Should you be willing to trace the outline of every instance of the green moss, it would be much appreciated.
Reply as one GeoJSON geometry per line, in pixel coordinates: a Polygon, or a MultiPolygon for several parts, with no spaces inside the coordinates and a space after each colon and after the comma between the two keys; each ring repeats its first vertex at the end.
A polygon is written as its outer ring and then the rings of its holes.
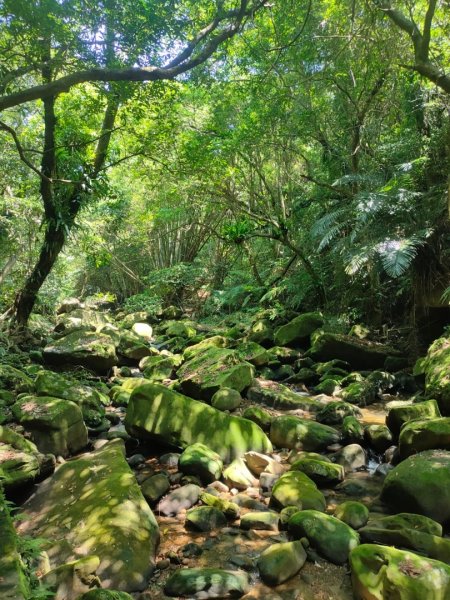
{"type": "Polygon", "coordinates": [[[422,364],[422,368],[425,375],[425,388],[427,396],[437,400],[441,411],[443,415],[450,415],[450,337],[441,337],[433,342],[429,349],[426,357],[422,364]]]}
{"type": "Polygon", "coordinates": [[[396,436],[399,434],[401,429],[404,424],[412,420],[418,419],[433,418],[441,416],[437,402],[434,399],[426,401],[402,406],[396,406],[390,409],[386,419],[386,423],[392,433],[396,436]]]}
{"type": "Polygon", "coordinates": [[[323,325],[323,316],[319,313],[305,313],[295,318],[287,324],[282,326],[275,331],[274,338],[276,344],[280,346],[288,346],[291,344],[301,344],[309,341],[309,336],[323,325]]]}
{"type": "Polygon", "coordinates": [[[420,420],[416,420],[408,422],[402,427],[399,439],[399,449],[401,458],[405,458],[411,455],[425,450],[436,449],[450,450],[450,417],[445,418],[440,418],[420,420]]]}
{"type": "Polygon", "coordinates": [[[272,489],[271,504],[276,507],[283,508],[291,506],[296,506],[300,511],[302,508],[309,509],[313,509],[321,511],[325,510],[326,504],[324,496],[317,488],[316,484],[305,474],[299,471],[289,471],[281,476],[272,489]]]}
{"type": "Polygon", "coordinates": [[[340,435],[337,430],[329,426],[321,424],[311,420],[288,415],[283,415],[272,420],[270,434],[270,438],[273,444],[279,448],[298,449],[309,451],[319,451],[324,449],[331,445],[340,441],[340,435]]]}
{"type": "Polygon", "coordinates": [[[344,480],[345,471],[341,465],[312,458],[303,458],[292,463],[291,469],[295,471],[301,471],[310,477],[317,485],[322,486],[336,485],[344,480]]]}

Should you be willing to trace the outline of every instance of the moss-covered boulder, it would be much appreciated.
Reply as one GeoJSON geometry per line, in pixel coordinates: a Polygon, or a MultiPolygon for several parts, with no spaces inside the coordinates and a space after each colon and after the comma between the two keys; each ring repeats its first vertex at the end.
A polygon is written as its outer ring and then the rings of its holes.
{"type": "Polygon", "coordinates": [[[262,430],[253,422],[221,412],[203,403],[190,399],[159,384],[146,384],[135,389],[131,395],[126,413],[125,424],[127,431],[135,437],[163,442],[183,449],[192,444],[200,442],[219,454],[223,461],[228,462],[250,450],[264,452],[272,452],[272,445],[262,430]]]}
{"type": "Polygon", "coordinates": [[[164,587],[164,593],[169,596],[181,597],[187,597],[195,599],[208,598],[239,598],[244,595],[249,591],[249,584],[248,575],[241,571],[229,571],[220,569],[208,568],[190,568],[178,570],[170,576],[164,587]]]}
{"type": "Polygon", "coordinates": [[[1,487],[0,488],[0,597],[4,600],[29,600],[31,597],[30,587],[25,574],[24,565],[22,561],[18,550],[19,542],[1,487]]]}
{"type": "Polygon", "coordinates": [[[342,521],[348,525],[353,529],[357,530],[366,525],[369,518],[369,511],[367,507],[359,501],[350,501],[343,502],[343,503],[337,506],[334,512],[334,517],[342,521]]]}
{"type": "Polygon", "coordinates": [[[223,477],[226,483],[230,488],[234,488],[244,490],[250,487],[254,487],[258,485],[258,481],[248,467],[246,461],[242,458],[236,458],[226,468],[223,473],[223,477]]]}
{"type": "Polygon", "coordinates": [[[314,343],[308,354],[314,359],[320,361],[328,361],[337,358],[350,364],[353,369],[378,369],[383,368],[387,356],[400,356],[399,352],[388,346],[379,344],[347,335],[330,333],[322,333],[314,338],[314,343]]]}
{"type": "Polygon", "coordinates": [[[305,474],[299,471],[289,471],[280,477],[273,487],[270,501],[273,506],[277,508],[283,508],[291,506],[295,506],[299,509],[312,509],[324,512],[326,505],[325,499],[322,493],[317,488],[316,484],[305,474]]]}
{"type": "Polygon", "coordinates": [[[387,426],[380,424],[370,424],[365,427],[365,438],[368,444],[378,453],[382,453],[390,447],[393,443],[393,437],[391,432],[387,426]]]}
{"type": "Polygon", "coordinates": [[[38,396],[49,396],[74,402],[80,406],[86,424],[91,427],[96,427],[101,423],[105,415],[104,405],[109,404],[109,398],[94,388],[81,384],[62,375],[51,371],[43,370],[38,372],[34,383],[35,391],[38,396]]]}
{"type": "Polygon", "coordinates": [[[247,392],[247,398],[252,402],[264,404],[272,408],[280,410],[293,410],[297,409],[315,411],[321,407],[321,404],[309,396],[302,395],[295,392],[283,384],[268,380],[259,379],[255,379],[247,392]]]}
{"type": "Polygon", "coordinates": [[[340,435],[338,431],[330,426],[321,424],[311,420],[288,415],[283,415],[272,420],[270,432],[270,438],[273,444],[279,448],[298,449],[309,451],[318,451],[326,449],[327,447],[340,441],[340,435]]]}
{"type": "Polygon", "coordinates": [[[143,364],[143,371],[144,377],[150,381],[162,381],[171,377],[177,364],[177,360],[170,356],[159,355],[157,356],[149,356],[145,357],[145,362],[141,361],[143,364]]]}
{"type": "Polygon", "coordinates": [[[145,588],[154,566],[154,558],[159,536],[158,525],[126,461],[123,441],[116,440],[108,443],[99,450],[64,464],[51,477],[41,484],[36,493],[23,506],[25,519],[20,526],[20,533],[50,540],[46,548],[52,568],[89,554],[98,556],[101,560],[96,575],[109,587],[124,591],[138,591],[145,588]]]}
{"type": "Polygon", "coordinates": [[[177,372],[183,392],[192,397],[198,399],[210,400],[214,393],[221,388],[230,388],[241,392],[252,384],[254,373],[254,367],[249,363],[242,361],[236,351],[220,348],[210,347],[185,363],[177,372]]]}
{"type": "Polygon", "coordinates": [[[372,404],[376,399],[376,386],[372,383],[366,380],[362,381],[357,381],[350,384],[339,392],[339,397],[347,403],[353,404],[357,406],[366,406],[372,404]]]}
{"type": "Polygon", "coordinates": [[[343,466],[327,461],[311,458],[303,458],[296,461],[291,465],[291,470],[296,471],[301,471],[307,475],[320,487],[334,486],[344,480],[345,474],[343,466]]]}
{"type": "Polygon", "coordinates": [[[226,518],[232,520],[236,520],[240,515],[240,509],[238,505],[223,498],[214,495],[207,492],[202,492],[200,495],[200,499],[202,503],[208,506],[212,506],[220,510],[224,514],[226,518]]]}
{"type": "Polygon", "coordinates": [[[31,435],[32,439],[38,448],[40,452],[64,456],[75,453],[86,447],[88,441],[87,432],[80,407],[73,402],[45,396],[22,396],[12,407],[12,411],[15,418],[31,435]]]}
{"type": "Polygon", "coordinates": [[[138,361],[151,354],[151,352],[147,343],[139,336],[132,331],[128,330],[121,330],[119,341],[117,348],[117,353],[126,358],[134,361],[138,361]]]}
{"type": "Polygon", "coordinates": [[[265,347],[273,345],[274,337],[274,332],[273,327],[271,323],[268,319],[259,319],[253,323],[250,328],[247,335],[247,339],[252,342],[255,342],[265,347]]]}
{"type": "Polygon", "coordinates": [[[120,382],[110,388],[109,395],[114,406],[127,406],[128,404],[129,398],[133,390],[143,385],[151,383],[150,381],[144,378],[139,378],[127,377],[120,380],[120,382]]]}
{"type": "Polygon", "coordinates": [[[0,364],[0,388],[8,390],[12,390],[19,392],[31,391],[32,387],[32,379],[24,372],[8,364],[0,364]]]}
{"type": "Polygon", "coordinates": [[[357,533],[345,523],[336,518],[315,510],[303,510],[293,515],[289,520],[288,525],[288,530],[297,540],[306,537],[317,552],[326,559],[336,564],[344,564],[348,559],[349,554],[359,543],[359,537],[357,533]]]}
{"type": "Polygon", "coordinates": [[[186,512],[185,527],[192,530],[204,532],[208,532],[220,528],[224,527],[228,524],[222,511],[213,506],[201,506],[195,507],[186,512]]]}
{"type": "Polygon", "coordinates": [[[168,324],[166,328],[166,335],[171,337],[194,338],[197,333],[196,324],[191,321],[176,321],[168,324]]]}
{"type": "Polygon", "coordinates": [[[361,417],[361,411],[355,406],[346,402],[340,401],[335,401],[327,404],[316,413],[316,420],[320,423],[331,425],[342,424],[343,420],[348,416],[361,417]]]}
{"type": "Polygon", "coordinates": [[[225,411],[234,411],[240,406],[242,402],[242,398],[239,392],[230,388],[221,388],[213,395],[211,401],[211,405],[218,410],[225,411]]]}
{"type": "Polygon", "coordinates": [[[184,450],[179,459],[179,470],[186,474],[198,476],[201,481],[206,484],[214,481],[220,478],[223,467],[223,462],[218,454],[202,443],[196,443],[189,446],[184,450]]]}
{"type": "Polygon", "coordinates": [[[394,435],[398,436],[403,425],[408,422],[417,419],[433,419],[441,416],[437,402],[433,399],[425,401],[406,405],[395,406],[390,409],[386,419],[386,424],[394,435]]]}
{"type": "Polygon", "coordinates": [[[281,584],[297,574],[303,566],[306,561],[307,556],[304,547],[300,541],[295,541],[277,544],[274,544],[265,549],[258,559],[257,566],[262,580],[267,584],[272,586],[276,586],[281,584]]]}
{"type": "Polygon", "coordinates": [[[437,400],[441,411],[443,415],[450,416],[450,336],[444,336],[434,341],[429,349],[425,359],[422,363],[422,368],[425,375],[425,388],[427,396],[437,400]]]}
{"type": "Polygon", "coordinates": [[[450,452],[442,450],[429,450],[409,457],[394,468],[384,480],[380,498],[394,510],[401,511],[407,511],[424,515],[442,524],[450,523],[450,452]]]}
{"type": "Polygon", "coordinates": [[[363,424],[359,422],[357,418],[352,416],[349,416],[344,418],[342,425],[342,436],[343,440],[347,443],[352,443],[361,442],[364,438],[364,428],[363,424]]]}
{"type": "Polygon", "coordinates": [[[215,335],[217,336],[208,337],[201,341],[186,348],[183,353],[183,360],[189,360],[193,358],[198,354],[205,351],[210,348],[224,348],[228,345],[228,341],[225,336],[215,335]]]}
{"type": "Polygon", "coordinates": [[[249,420],[254,422],[264,431],[269,431],[271,422],[273,419],[272,415],[263,409],[256,406],[251,406],[246,408],[242,414],[242,417],[249,420]]]}
{"type": "Polygon", "coordinates": [[[110,337],[106,335],[88,332],[78,332],[76,331],[48,344],[43,351],[44,360],[49,364],[60,365],[79,365],[95,371],[105,372],[118,363],[115,346],[110,337]]]}
{"type": "Polygon", "coordinates": [[[296,346],[309,345],[309,336],[323,325],[323,316],[319,313],[314,312],[312,313],[306,313],[298,316],[285,325],[282,326],[275,331],[274,338],[275,343],[280,346],[288,346],[292,345],[296,346]]]}
{"type": "Polygon", "coordinates": [[[40,475],[40,461],[38,452],[36,446],[30,443],[34,448],[33,450],[27,449],[15,444],[14,436],[23,437],[5,427],[0,427],[0,481],[3,485],[6,491],[15,490],[33,482],[40,475]],[[9,431],[12,435],[2,435],[9,431]]]}
{"type": "Polygon", "coordinates": [[[80,596],[77,600],[133,600],[133,597],[129,594],[125,592],[96,588],[89,591],[80,596]]]}
{"type": "Polygon", "coordinates": [[[170,483],[169,479],[166,474],[162,473],[158,473],[154,475],[149,477],[142,482],[141,486],[141,490],[146,500],[152,505],[156,502],[165,494],[169,491],[170,487],[170,483]]]}
{"type": "Polygon", "coordinates": [[[443,417],[439,418],[410,421],[403,426],[400,433],[399,442],[399,450],[401,458],[405,458],[419,452],[426,450],[437,449],[450,450],[450,417],[443,417]]]}
{"type": "Polygon", "coordinates": [[[450,596],[450,567],[442,562],[422,557],[410,551],[405,551],[390,547],[370,544],[362,544],[352,551],[349,557],[354,597],[359,600],[384,600],[395,595],[396,600],[443,600],[450,596]]]}

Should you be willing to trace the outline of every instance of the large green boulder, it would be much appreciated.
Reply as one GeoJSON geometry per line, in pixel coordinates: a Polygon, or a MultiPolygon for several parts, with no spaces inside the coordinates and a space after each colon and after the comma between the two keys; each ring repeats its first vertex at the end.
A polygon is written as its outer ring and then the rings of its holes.
{"type": "Polygon", "coordinates": [[[208,568],[189,568],[179,570],[172,574],[167,581],[164,587],[164,593],[168,596],[183,597],[187,597],[195,599],[216,598],[239,598],[244,595],[249,591],[249,584],[248,575],[241,571],[229,571],[220,569],[208,568]]]}
{"type": "Polygon", "coordinates": [[[125,420],[125,425],[128,432],[135,437],[157,441],[184,449],[190,445],[199,442],[204,444],[219,455],[224,462],[229,462],[251,450],[267,453],[272,451],[272,445],[262,430],[253,422],[221,412],[203,403],[191,399],[161,385],[152,383],[143,385],[134,390],[130,397],[125,420]]]}
{"type": "Polygon", "coordinates": [[[210,400],[216,391],[222,388],[230,388],[241,392],[252,384],[254,373],[254,367],[249,363],[242,360],[236,351],[221,348],[211,347],[206,350],[197,354],[180,368],[177,373],[183,392],[192,397],[198,399],[210,400]]]}
{"type": "Polygon", "coordinates": [[[428,397],[436,399],[443,415],[450,415],[450,336],[444,336],[434,341],[429,349],[426,357],[422,364],[422,368],[425,375],[425,390],[428,397]]]}
{"type": "Polygon", "coordinates": [[[121,330],[119,341],[117,348],[117,353],[126,358],[134,361],[138,361],[150,355],[151,353],[149,346],[141,337],[132,331],[128,330],[121,330]]]}
{"type": "Polygon", "coordinates": [[[270,360],[270,355],[268,351],[262,346],[255,342],[244,342],[237,346],[236,350],[241,359],[250,363],[257,367],[261,367],[268,364],[270,360]]]}
{"type": "Polygon", "coordinates": [[[316,313],[306,313],[298,316],[285,325],[282,326],[275,331],[274,340],[278,346],[288,346],[292,345],[297,346],[301,346],[309,343],[309,337],[313,332],[321,327],[324,322],[323,317],[320,313],[316,313]]]}
{"type": "Polygon", "coordinates": [[[412,456],[401,462],[389,472],[384,481],[380,498],[394,510],[399,511],[406,511],[425,515],[442,524],[450,523],[450,452],[443,450],[428,450],[412,456]]]}
{"type": "Polygon", "coordinates": [[[0,597],[3,600],[29,600],[31,596],[29,585],[24,570],[24,565],[22,561],[18,550],[19,542],[1,487],[0,488],[0,597]]]}
{"type": "Polygon", "coordinates": [[[187,447],[180,456],[178,466],[180,471],[186,474],[198,476],[203,483],[210,483],[220,478],[223,467],[223,463],[219,455],[207,446],[201,443],[196,443],[187,447]]]}
{"type": "Polygon", "coordinates": [[[338,431],[330,426],[321,424],[311,420],[288,415],[283,415],[272,420],[270,432],[270,438],[273,444],[279,448],[298,449],[309,451],[318,451],[326,449],[327,447],[340,441],[340,435],[338,431]]]}
{"type": "Polygon", "coordinates": [[[45,396],[22,396],[12,407],[12,411],[15,418],[31,435],[32,439],[38,448],[40,452],[64,456],[75,453],[86,447],[88,441],[87,432],[80,407],[73,402],[45,396]]]}
{"type": "Polygon", "coordinates": [[[271,380],[264,380],[259,378],[254,380],[251,386],[247,392],[247,397],[251,402],[264,404],[272,408],[279,410],[294,410],[298,409],[303,410],[314,411],[318,410],[321,406],[314,398],[296,393],[286,386],[271,380]]]}
{"type": "Polygon", "coordinates": [[[105,372],[117,364],[118,360],[116,354],[116,350],[113,342],[109,336],[91,332],[80,332],[76,331],[48,344],[43,351],[44,360],[49,364],[60,365],[79,365],[95,371],[105,372]]]}
{"type": "Polygon", "coordinates": [[[417,419],[432,419],[441,416],[437,402],[433,399],[412,404],[395,406],[390,409],[386,419],[386,424],[394,435],[398,436],[403,425],[408,422],[417,419]]]}
{"type": "Polygon", "coordinates": [[[399,450],[401,458],[405,458],[413,454],[426,450],[437,449],[450,450],[450,417],[443,417],[439,418],[410,421],[403,426],[400,433],[399,442],[399,450]]]}
{"type": "Polygon", "coordinates": [[[359,536],[352,528],[342,521],[336,518],[315,510],[303,510],[296,513],[289,519],[288,526],[289,531],[297,540],[306,537],[317,552],[326,559],[336,564],[343,564],[348,560],[349,552],[359,544],[359,536]]]}
{"type": "Polygon", "coordinates": [[[242,402],[242,398],[239,392],[230,388],[221,388],[212,396],[211,401],[211,405],[215,408],[222,411],[229,411],[231,412],[235,410],[240,406],[242,402]]]}
{"type": "Polygon", "coordinates": [[[312,458],[303,458],[296,461],[291,465],[291,470],[296,471],[301,471],[310,477],[319,487],[324,486],[324,487],[336,485],[344,480],[345,474],[344,468],[342,465],[323,460],[312,458]]]}
{"type": "Polygon", "coordinates": [[[419,556],[413,552],[400,550],[391,547],[369,544],[363,544],[354,549],[351,553],[349,558],[354,596],[355,600],[385,600],[392,597],[398,600],[445,600],[450,597],[450,567],[442,562],[419,556]]]}
{"type": "Polygon", "coordinates": [[[352,528],[357,530],[366,525],[369,517],[369,509],[363,504],[361,502],[349,500],[337,506],[334,513],[334,517],[344,522],[352,528]]]}
{"type": "Polygon", "coordinates": [[[274,336],[274,332],[273,327],[271,323],[268,319],[260,319],[253,323],[248,332],[247,337],[249,341],[258,343],[265,347],[268,346],[273,345],[274,336]]]}
{"type": "Polygon", "coordinates": [[[327,404],[316,413],[316,420],[320,423],[331,425],[342,424],[344,420],[347,416],[360,417],[362,412],[354,405],[343,401],[334,401],[327,404]]]}
{"type": "Polygon", "coordinates": [[[19,533],[49,540],[46,548],[52,568],[88,554],[98,556],[101,560],[96,574],[105,585],[123,591],[139,591],[144,589],[154,567],[154,557],[159,538],[158,525],[125,459],[125,449],[121,439],[106,443],[101,449],[61,465],[54,475],[41,484],[36,493],[23,506],[24,520],[21,524],[19,533]]]}
{"type": "Polygon", "coordinates": [[[294,541],[285,543],[273,544],[264,550],[258,559],[257,565],[261,578],[266,584],[274,586],[279,585],[297,574],[303,566],[306,561],[307,556],[304,547],[300,541],[294,541]]]}
{"type": "Polygon", "coordinates": [[[294,506],[300,509],[313,509],[319,511],[324,511],[326,506],[326,502],[323,495],[317,488],[316,484],[305,474],[299,471],[289,471],[281,476],[275,484],[272,490],[270,503],[277,508],[284,508],[290,506],[294,506]]]}
{"type": "Polygon", "coordinates": [[[32,380],[30,377],[20,370],[7,364],[0,364],[0,389],[7,389],[14,390],[18,392],[30,391],[32,388],[32,380]]]}
{"type": "Polygon", "coordinates": [[[347,362],[351,365],[353,369],[378,369],[383,368],[387,356],[398,356],[400,353],[391,347],[341,334],[336,334],[326,332],[315,337],[313,345],[309,352],[310,357],[318,361],[328,361],[336,358],[347,362]]]}
{"type": "Polygon", "coordinates": [[[176,365],[177,360],[170,356],[159,355],[155,356],[146,356],[143,371],[144,377],[150,381],[162,381],[170,378],[176,365]]]}
{"type": "Polygon", "coordinates": [[[105,414],[104,405],[109,403],[109,398],[94,388],[81,384],[62,375],[51,371],[43,370],[38,372],[34,383],[35,391],[38,396],[49,396],[72,401],[79,405],[82,411],[83,417],[87,425],[94,427],[101,422],[105,414]]]}
{"type": "Polygon", "coordinates": [[[351,383],[339,392],[339,397],[343,399],[346,402],[358,406],[366,406],[372,404],[376,399],[376,388],[374,384],[367,380],[357,381],[351,383]]]}
{"type": "Polygon", "coordinates": [[[169,323],[166,329],[166,335],[171,337],[194,338],[197,333],[196,328],[196,324],[191,321],[174,321],[176,322],[169,323]]]}
{"type": "Polygon", "coordinates": [[[228,524],[222,511],[216,507],[207,505],[207,506],[194,507],[186,512],[185,527],[191,530],[203,532],[207,532],[224,527],[228,524]]]}
{"type": "Polygon", "coordinates": [[[109,395],[114,406],[127,406],[130,396],[133,390],[141,386],[152,382],[145,378],[127,377],[120,380],[116,385],[112,386],[110,390],[109,395]]]}
{"type": "Polygon", "coordinates": [[[227,338],[218,335],[207,338],[196,344],[189,346],[184,350],[183,355],[183,360],[189,360],[198,354],[201,353],[210,348],[225,348],[227,345],[227,338]]]}

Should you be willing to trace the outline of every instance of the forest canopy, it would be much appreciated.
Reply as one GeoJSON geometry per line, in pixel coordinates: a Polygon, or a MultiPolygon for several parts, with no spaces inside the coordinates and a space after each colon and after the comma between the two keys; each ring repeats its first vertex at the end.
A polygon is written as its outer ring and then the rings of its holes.
{"type": "Polygon", "coordinates": [[[266,309],[268,314],[317,307],[375,324],[412,322],[432,308],[447,311],[449,296],[449,268],[450,56],[448,2],[325,1],[150,1],[4,0],[0,3],[0,118],[2,189],[0,216],[1,303],[7,319],[22,327],[33,310],[46,314],[65,296],[106,295],[135,309],[159,310],[170,303],[209,316],[225,311],[266,309]]]}

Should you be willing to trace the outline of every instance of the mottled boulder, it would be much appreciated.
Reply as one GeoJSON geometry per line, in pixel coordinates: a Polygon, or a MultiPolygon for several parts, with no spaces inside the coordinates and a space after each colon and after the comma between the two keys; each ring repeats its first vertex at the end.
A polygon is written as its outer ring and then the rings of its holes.
{"type": "Polygon", "coordinates": [[[97,574],[104,585],[124,591],[138,591],[145,588],[154,566],[154,557],[159,537],[158,525],[125,459],[125,449],[122,441],[116,440],[106,444],[101,449],[61,465],[54,475],[41,484],[37,492],[22,507],[26,519],[19,526],[19,533],[52,540],[47,550],[52,568],[90,554],[101,558],[97,574]]]}
{"type": "Polygon", "coordinates": [[[280,346],[288,346],[290,345],[301,346],[309,343],[309,336],[323,325],[323,316],[319,313],[305,313],[295,318],[285,325],[282,326],[275,331],[274,338],[275,343],[280,346]]]}
{"type": "Polygon", "coordinates": [[[73,402],[45,396],[22,396],[12,407],[12,411],[15,418],[31,435],[32,439],[38,448],[40,452],[64,456],[75,453],[86,447],[88,441],[87,432],[80,407],[73,402]]]}
{"type": "Polygon", "coordinates": [[[394,468],[385,478],[381,494],[381,500],[397,511],[407,511],[427,516],[440,523],[445,524],[450,523],[450,452],[442,450],[429,450],[409,457],[394,468]]]}
{"type": "Polygon", "coordinates": [[[303,510],[296,513],[289,519],[288,526],[289,531],[297,540],[306,537],[315,550],[322,556],[328,560],[336,564],[343,564],[348,560],[349,552],[359,544],[359,537],[357,533],[345,523],[336,518],[314,510],[303,510]]]}
{"type": "Polygon", "coordinates": [[[216,335],[205,339],[201,341],[186,348],[183,353],[183,360],[190,360],[198,354],[203,352],[210,348],[225,348],[228,342],[226,338],[223,336],[216,335]]]}
{"type": "Polygon", "coordinates": [[[300,471],[306,474],[320,487],[334,486],[344,480],[345,473],[342,465],[312,458],[304,458],[294,462],[291,467],[291,470],[296,471],[300,471]]]}
{"type": "Polygon", "coordinates": [[[354,549],[351,553],[349,558],[354,596],[359,600],[383,600],[390,597],[394,593],[397,600],[443,600],[450,597],[450,567],[442,562],[418,556],[410,551],[399,550],[391,547],[369,544],[363,544],[354,549]]]}
{"type": "Polygon", "coordinates": [[[185,525],[186,529],[191,529],[196,531],[207,532],[226,526],[227,522],[223,512],[217,508],[212,506],[201,506],[190,509],[186,514],[185,525]]]}
{"type": "Polygon", "coordinates": [[[320,361],[328,361],[337,358],[349,363],[353,369],[376,369],[383,368],[385,360],[389,356],[400,356],[399,352],[390,347],[354,337],[341,334],[336,334],[326,332],[315,337],[313,345],[309,352],[310,356],[314,359],[320,361]]]}
{"type": "Polygon", "coordinates": [[[166,516],[172,516],[177,515],[180,511],[191,508],[195,504],[198,502],[201,491],[200,487],[194,484],[188,484],[174,490],[159,502],[156,511],[166,516]]]}
{"type": "Polygon", "coordinates": [[[249,584],[248,575],[241,571],[228,571],[220,569],[206,568],[190,568],[178,570],[170,576],[164,587],[164,593],[169,596],[186,597],[197,599],[219,598],[223,599],[232,598],[238,598],[246,594],[249,590],[249,584]]]}
{"type": "Polygon", "coordinates": [[[203,443],[220,456],[224,462],[228,462],[250,450],[254,450],[265,453],[272,451],[272,445],[262,430],[253,422],[221,412],[203,403],[190,399],[159,384],[146,384],[135,389],[130,397],[125,420],[126,429],[132,435],[141,439],[154,440],[184,449],[194,443],[203,443]]]}
{"type": "Polygon", "coordinates": [[[189,446],[184,450],[179,459],[179,470],[186,474],[197,475],[204,484],[210,483],[220,478],[223,467],[223,463],[219,455],[207,446],[201,443],[196,443],[189,446]]]}
{"type": "Polygon", "coordinates": [[[4,600],[27,600],[31,597],[30,588],[24,570],[24,566],[19,554],[18,547],[19,541],[2,491],[0,487],[0,597],[4,600]]]}
{"type": "Polygon", "coordinates": [[[271,505],[277,508],[284,508],[290,506],[296,506],[299,510],[304,509],[312,509],[320,511],[325,510],[326,504],[324,496],[317,488],[316,484],[305,474],[299,471],[289,471],[280,477],[273,487],[271,497],[271,505]]]}
{"type": "Polygon", "coordinates": [[[426,357],[422,364],[422,368],[425,375],[425,388],[427,396],[437,400],[441,411],[443,415],[450,415],[450,338],[446,335],[434,341],[429,349],[426,357]]]}
{"type": "Polygon", "coordinates": [[[399,442],[399,451],[401,459],[425,450],[437,449],[450,450],[450,417],[410,421],[403,426],[400,433],[399,442]]]}
{"type": "Polygon", "coordinates": [[[349,403],[341,401],[335,401],[327,404],[316,413],[316,420],[320,423],[331,425],[342,424],[346,416],[361,417],[361,411],[355,406],[349,403]]]}
{"type": "Polygon", "coordinates": [[[52,342],[45,347],[43,353],[44,359],[48,364],[61,365],[65,365],[70,364],[83,366],[95,371],[104,372],[116,365],[118,361],[114,344],[109,336],[90,332],[79,332],[75,331],[57,340],[52,342]]]}
{"type": "Polygon", "coordinates": [[[338,431],[332,427],[315,422],[311,420],[288,415],[283,415],[274,419],[271,424],[270,434],[270,438],[273,444],[279,448],[298,449],[309,451],[318,451],[326,449],[327,447],[340,441],[340,435],[338,431]]]}
{"type": "Polygon", "coordinates": [[[357,501],[346,501],[336,507],[334,514],[334,517],[342,521],[354,529],[357,530],[365,526],[369,518],[369,510],[365,505],[357,501]]]}
{"type": "Polygon", "coordinates": [[[437,402],[433,399],[427,401],[404,405],[395,406],[390,409],[386,419],[386,424],[394,435],[398,436],[403,425],[408,422],[413,420],[420,419],[436,418],[441,416],[437,402]]]}
{"type": "Polygon", "coordinates": [[[266,584],[274,586],[279,585],[297,574],[303,566],[306,561],[307,556],[304,547],[300,541],[295,541],[271,545],[265,549],[258,559],[257,565],[261,578],[266,584]]]}
{"type": "Polygon", "coordinates": [[[247,392],[247,398],[252,402],[264,404],[275,409],[292,410],[298,409],[305,410],[314,411],[318,410],[321,406],[314,398],[297,393],[284,385],[273,381],[260,379],[255,379],[247,392]]]}
{"type": "Polygon", "coordinates": [[[254,366],[242,360],[236,351],[220,348],[210,347],[197,354],[180,368],[177,373],[183,392],[192,397],[198,399],[210,400],[216,391],[222,388],[230,388],[241,392],[252,384],[254,373],[254,366]]]}

